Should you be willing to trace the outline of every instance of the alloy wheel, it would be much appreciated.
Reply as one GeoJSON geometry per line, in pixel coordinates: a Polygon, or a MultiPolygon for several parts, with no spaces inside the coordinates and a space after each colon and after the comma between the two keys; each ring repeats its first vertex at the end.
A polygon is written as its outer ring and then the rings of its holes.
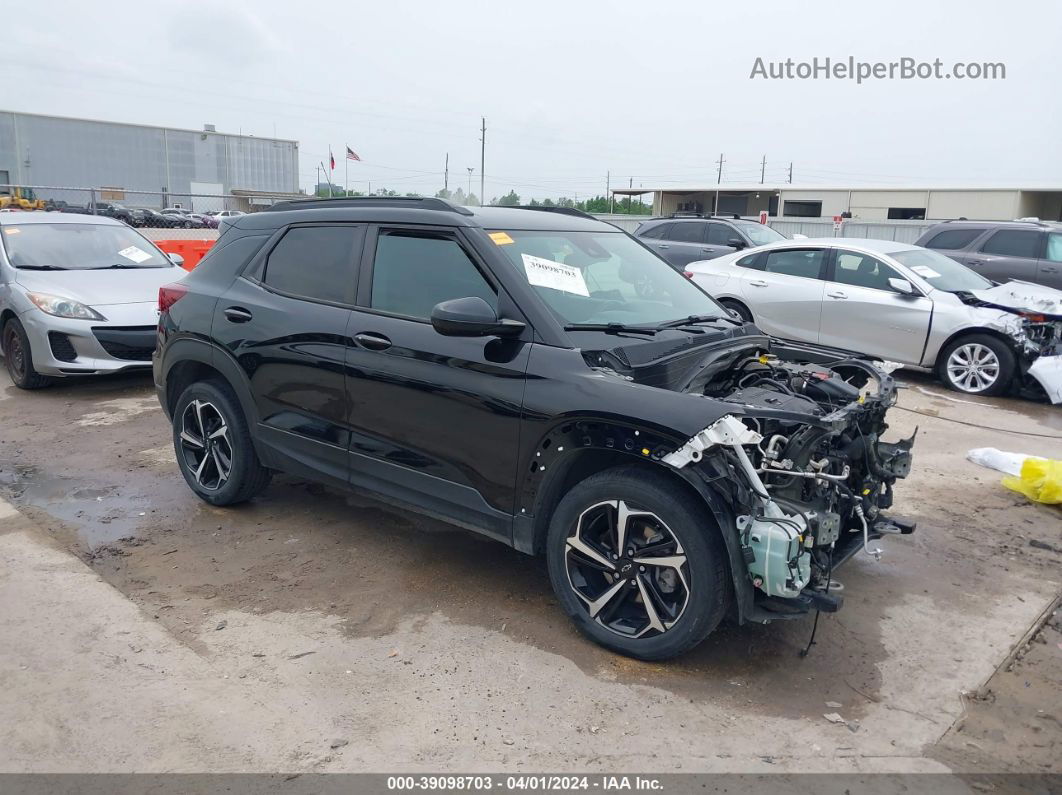
{"type": "Polygon", "coordinates": [[[223,486],[228,480],[232,470],[233,455],[228,424],[222,414],[213,403],[196,399],[190,402],[182,415],[180,440],[183,462],[199,486],[207,490],[215,491],[223,486]]]}
{"type": "Polygon", "coordinates": [[[950,354],[946,367],[949,379],[959,390],[974,393],[982,392],[994,385],[1000,374],[1000,362],[995,352],[985,345],[971,342],[958,347],[950,354]]]}
{"type": "Polygon", "coordinates": [[[571,534],[566,540],[565,565],[569,584],[591,619],[606,629],[628,638],[643,638],[662,634],[671,628],[681,617],[689,601],[690,591],[686,554],[676,536],[655,513],[636,508],[621,500],[593,504],[581,513],[571,534]]]}

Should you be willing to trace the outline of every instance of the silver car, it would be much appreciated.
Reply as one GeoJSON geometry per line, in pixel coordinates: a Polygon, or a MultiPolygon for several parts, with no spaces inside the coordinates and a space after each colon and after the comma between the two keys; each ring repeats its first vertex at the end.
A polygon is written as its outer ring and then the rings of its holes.
{"type": "Polygon", "coordinates": [[[134,229],[116,220],[100,216],[48,213],[14,213],[0,215],[0,343],[8,372],[16,385],[27,390],[45,386],[55,377],[99,374],[149,366],[155,344],[159,287],[178,280],[184,275],[179,256],[168,257],[134,229]]]}
{"type": "Polygon", "coordinates": [[[1039,382],[1053,402],[1062,402],[1062,291],[1024,282],[994,283],[942,254],[910,244],[868,239],[831,238],[781,242],[685,266],[687,274],[700,286],[731,309],[772,336],[844,352],[854,352],[934,372],[951,389],[978,395],[998,395],[1023,382],[1039,382]]]}

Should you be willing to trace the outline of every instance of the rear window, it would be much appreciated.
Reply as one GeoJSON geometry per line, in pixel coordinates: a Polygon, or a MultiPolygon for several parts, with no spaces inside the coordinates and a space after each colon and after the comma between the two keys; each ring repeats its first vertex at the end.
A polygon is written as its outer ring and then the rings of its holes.
{"type": "Polygon", "coordinates": [[[954,229],[942,231],[934,236],[925,244],[926,248],[934,249],[957,250],[964,249],[983,233],[984,229],[954,229]]]}
{"type": "Polygon", "coordinates": [[[9,260],[14,267],[22,269],[57,270],[80,270],[118,268],[163,268],[175,266],[155,246],[130,227],[123,225],[80,223],[34,223],[21,225],[3,226],[1,238],[9,260]]]}

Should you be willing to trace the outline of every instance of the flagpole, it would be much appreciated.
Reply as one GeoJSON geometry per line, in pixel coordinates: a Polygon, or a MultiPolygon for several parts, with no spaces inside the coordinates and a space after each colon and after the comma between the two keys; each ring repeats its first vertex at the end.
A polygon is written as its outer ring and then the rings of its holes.
{"type": "MultiPolygon", "coordinates": [[[[348,186],[349,182],[348,174],[349,162],[349,158],[347,155],[346,151],[344,153],[344,161],[345,165],[344,176],[344,196],[346,196],[349,192],[348,186]]],[[[345,150],[350,150],[349,149],[349,145],[345,144],[345,150]]]]}

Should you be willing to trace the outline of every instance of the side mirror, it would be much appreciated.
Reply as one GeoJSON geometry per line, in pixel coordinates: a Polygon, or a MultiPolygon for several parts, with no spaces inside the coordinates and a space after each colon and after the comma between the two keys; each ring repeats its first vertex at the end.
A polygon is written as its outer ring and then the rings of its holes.
{"type": "Polygon", "coordinates": [[[183,267],[184,263],[184,259],[182,255],[174,253],[167,254],[168,259],[175,265],[183,267]]]}
{"type": "Polygon", "coordinates": [[[734,237],[727,240],[727,245],[737,250],[742,250],[746,247],[746,243],[742,240],[738,238],[734,237]]]}
{"type": "Polygon", "coordinates": [[[433,308],[430,318],[432,326],[440,335],[460,337],[475,337],[490,336],[509,337],[518,335],[526,328],[523,322],[505,319],[499,319],[494,309],[484,300],[478,297],[464,297],[441,302],[433,308]]]}
{"type": "Polygon", "coordinates": [[[908,280],[894,277],[888,279],[889,286],[896,292],[906,296],[914,296],[917,294],[915,289],[911,283],[908,280]]]}

